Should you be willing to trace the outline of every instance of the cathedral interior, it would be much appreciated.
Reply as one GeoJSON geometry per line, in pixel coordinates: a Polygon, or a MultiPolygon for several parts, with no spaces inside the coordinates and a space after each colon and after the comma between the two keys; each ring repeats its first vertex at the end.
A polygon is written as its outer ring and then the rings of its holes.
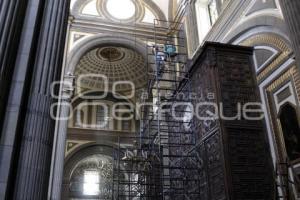
{"type": "Polygon", "coordinates": [[[298,200],[300,196],[300,0],[295,0],[0,0],[0,200],[253,200],[298,200]]]}

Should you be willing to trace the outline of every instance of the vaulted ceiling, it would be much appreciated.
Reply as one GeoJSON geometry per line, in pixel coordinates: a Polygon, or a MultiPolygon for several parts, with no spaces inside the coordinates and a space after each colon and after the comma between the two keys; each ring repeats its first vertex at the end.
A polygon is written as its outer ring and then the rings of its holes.
{"type": "MultiPolygon", "coordinates": [[[[97,76],[97,75],[106,76],[108,80],[108,89],[112,89],[112,84],[121,81],[129,81],[134,84],[135,88],[140,88],[145,86],[147,80],[146,75],[147,70],[145,65],[145,61],[142,55],[131,49],[123,47],[115,46],[105,46],[100,48],[96,48],[90,51],[85,55],[81,59],[76,69],[75,74],[78,78],[81,75],[86,75],[81,79],[80,84],[80,89],[85,89],[102,90],[105,88],[105,84],[104,79],[97,76]]],[[[115,89],[120,92],[121,91],[126,91],[131,89],[131,85],[125,84],[119,84],[115,89]]]]}
{"type": "Polygon", "coordinates": [[[173,9],[174,4],[176,4],[177,0],[71,0],[71,13],[77,12],[76,9],[83,14],[98,16],[102,16],[106,14],[109,14],[117,19],[119,18],[120,20],[129,19],[132,17],[137,17],[141,12],[144,16],[145,20],[149,19],[150,11],[154,14],[156,18],[161,18],[163,14],[165,19],[169,19],[170,13],[173,9]],[[136,15],[134,16],[134,10],[136,11],[136,15]]]}

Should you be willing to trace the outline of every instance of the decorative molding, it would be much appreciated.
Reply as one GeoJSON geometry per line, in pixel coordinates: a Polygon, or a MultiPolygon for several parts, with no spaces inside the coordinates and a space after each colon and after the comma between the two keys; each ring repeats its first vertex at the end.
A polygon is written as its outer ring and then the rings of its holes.
{"type": "Polygon", "coordinates": [[[135,12],[132,17],[131,17],[127,19],[120,19],[116,18],[110,14],[110,13],[107,9],[107,4],[109,0],[98,0],[97,4],[101,12],[105,16],[106,20],[108,20],[121,23],[133,23],[142,21],[143,17],[144,17],[145,11],[144,4],[143,4],[139,1],[135,1],[131,0],[131,1],[135,6],[135,12]]]}
{"type": "Polygon", "coordinates": [[[276,146],[277,152],[276,160],[283,161],[286,156],[285,144],[281,127],[280,119],[279,121],[278,117],[278,113],[280,110],[280,106],[281,106],[288,102],[298,107],[299,103],[297,99],[295,84],[294,79],[295,79],[295,75],[298,70],[296,66],[292,65],[287,67],[288,69],[284,71],[277,78],[273,79],[271,83],[267,85],[264,89],[267,95],[266,98],[267,102],[266,103],[269,110],[270,122],[272,126],[272,137],[274,138],[274,142],[276,146]],[[277,99],[277,94],[283,90],[288,87],[291,93],[291,95],[286,99],[284,101],[279,103],[277,99]]]}
{"type": "Polygon", "coordinates": [[[74,74],[74,73],[79,62],[82,57],[83,56],[88,52],[96,48],[97,48],[109,45],[112,46],[119,45],[117,46],[122,47],[132,49],[136,51],[142,55],[145,61],[147,58],[147,51],[146,44],[140,40],[129,37],[123,36],[101,35],[99,38],[99,35],[95,35],[84,39],[74,46],[73,50],[69,53],[68,57],[66,73],[69,73],[74,74]]]}
{"type": "Polygon", "coordinates": [[[275,59],[279,54],[279,53],[278,49],[276,49],[272,47],[264,45],[260,46],[255,46],[254,49],[257,50],[265,50],[273,53],[272,54],[272,55],[267,58],[262,64],[258,66],[257,55],[256,57],[256,53],[254,50],[254,60],[256,72],[259,73],[275,59]]]}
{"type": "Polygon", "coordinates": [[[240,42],[240,45],[248,46],[265,45],[269,46],[274,47],[279,50],[278,56],[267,66],[261,71],[260,72],[257,77],[258,81],[260,82],[263,80],[286,60],[287,60],[292,53],[292,51],[289,47],[285,42],[285,41],[278,36],[274,34],[269,34],[264,33],[256,35],[255,35],[245,40],[240,42]]]}
{"type": "Polygon", "coordinates": [[[108,0],[97,0],[96,5],[97,3],[97,10],[99,14],[99,16],[92,16],[86,15],[81,13],[83,8],[92,0],[77,0],[74,5],[71,9],[71,13],[78,21],[78,19],[83,20],[87,22],[92,22],[101,21],[109,24],[112,23],[116,23],[121,24],[119,23],[131,24],[135,23],[135,24],[151,26],[151,24],[143,23],[142,21],[144,17],[145,13],[145,7],[149,8],[152,11],[156,18],[166,21],[168,19],[158,5],[151,0],[139,0],[141,1],[132,0],[132,1],[135,5],[136,10],[134,15],[128,19],[118,19],[111,15],[107,9],[106,5],[108,0]]]}
{"type": "Polygon", "coordinates": [[[294,92],[294,87],[291,81],[289,81],[284,85],[277,91],[273,94],[273,97],[275,101],[276,108],[277,114],[279,113],[282,106],[287,103],[291,103],[292,105],[297,106],[296,99],[297,98],[294,92]]]}
{"type": "MultiPolygon", "coordinates": [[[[77,66],[74,74],[77,76],[87,74],[98,74],[107,76],[109,80],[108,86],[111,91],[113,83],[120,81],[132,81],[137,88],[144,87],[146,84],[146,80],[147,78],[145,61],[142,55],[134,50],[130,48],[126,48],[115,45],[109,45],[93,49],[86,53],[80,60],[77,66]]],[[[103,80],[99,80],[98,81],[99,77],[87,77],[81,79],[80,85],[82,88],[95,89],[102,91],[105,87],[104,85],[106,84],[103,80]]],[[[116,89],[119,91],[129,91],[132,87],[128,84],[119,84],[116,89]]]]}
{"type": "Polygon", "coordinates": [[[77,149],[79,147],[86,144],[91,143],[91,141],[75,140],[67,140],[66,143],[65,157],[66,157],[71,153],[77,149]]]}
{"type": "Polygon", "coordinates": [[[273,0],[267,0],[269,1],[262,0],[258,0],[256,1],[251,1],[253,2],[251,6],[249,6],[249,8],[247,10],[246,16],[249,16],[260,11],[262,11],[278,9],[275,1],[273,0]]]}
{"type": "Polygon", "coordinates": [[[70,52],[76,44],[90,36],[95,35],[93,34],[84,32],[80,32],[74,31],[71,30],[69,35],[69,39],[68,52],[70,52]]]}
{"type": "Polygon", "coordinates": [[[294,66],[290,68],[280,76],[271,83],[273,84],[270,84],[267,88],[266,86],[266,91],[271,92],[272,92],[278,88],[278,86],[280,86],[281,85],[291,77],[293,76],[294,72],[295,69],[296,71],[296,67],[294,66]]]}

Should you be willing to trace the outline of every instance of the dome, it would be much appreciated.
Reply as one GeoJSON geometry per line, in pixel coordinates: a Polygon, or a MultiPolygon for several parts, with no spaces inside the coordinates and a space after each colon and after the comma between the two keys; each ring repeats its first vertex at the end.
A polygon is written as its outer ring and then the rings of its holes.
{"type": "MultiPolygon", "coordinates": [[[[146,78],[147,72],[144,59],[142,55],[135,51],[131,49],[123,47],[113,46],[106,46],[104,47],[96,48],[92,50],[87,53],[80,59],[79,63],[76,68],[75,75],[78,77],[89,74],[88,76],[84,76],[84,78],[81,78],[80,87],[86,89],[96,89],[100,90],[104,89],[104,82],[102,78],[96,75],[104,75],[108,78],[109,82],[109,89],[111,89],[113,84],[118,81],[131,81],[135,86],[135,88],[140,88],[145,86],[147,80],[146,78]]],[[[115,88],[119,91],[126,91],[131,89],[131,86],[128,84],[117,84],[119,85],[115,88]]]]}

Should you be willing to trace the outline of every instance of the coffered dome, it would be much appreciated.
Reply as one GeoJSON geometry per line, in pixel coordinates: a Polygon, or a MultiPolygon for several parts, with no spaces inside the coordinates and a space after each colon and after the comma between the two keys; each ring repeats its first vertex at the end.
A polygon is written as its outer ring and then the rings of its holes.
{"type": "MultiPolygon", "coordinates": [[[[107,77],[108,81],[109,89],[111,89],[113,84],[118,81],[130,81],[134,84],[136,88],[142,88],[146,83],[146,71],[145,61],[142,55],[135,51],[131,49],[123,47],[117,46],[106,46],[104,47],[96,48],[90,51],[83,56],[80,60],[77,66],[75,71],[75,75],[80,78],[80,87],[83,89],[93,89],[100,90],[104,89],[104,83],[103,79],[98,75],[103,75],[107,77]],[[84,75],[86,76],[79,76],[84,75]]],[[[130,90],[131,86],[128,84],[117,84],[119,85],[115,88],[119,91],[123,91],[130,90]]]]}

